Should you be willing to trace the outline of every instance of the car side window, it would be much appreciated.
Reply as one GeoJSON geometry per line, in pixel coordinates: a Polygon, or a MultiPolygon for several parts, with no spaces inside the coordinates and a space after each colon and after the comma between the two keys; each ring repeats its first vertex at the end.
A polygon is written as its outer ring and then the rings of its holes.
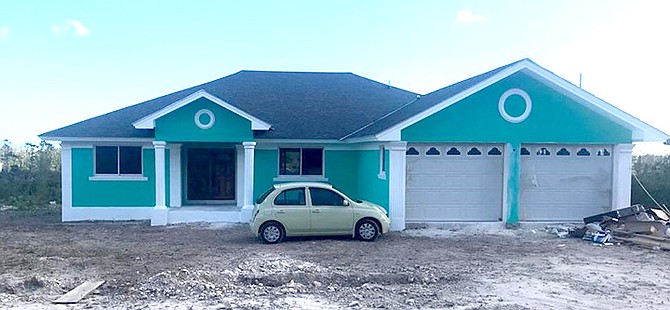
{"type": "Polygon", "coordinates": [[[289,189],[282,192],[275,198],[274,203],[276,205],[306,205],[305,194],[304,188],[296,188],[294,189],[289,189]]]}
{"type": "Polygon", "coordinates": [[[309,188],[310,193],[311,197],[312,205],[317,206],[344,206],[345,199],[340,195],[330,190],[318,188],[309,188]]]}

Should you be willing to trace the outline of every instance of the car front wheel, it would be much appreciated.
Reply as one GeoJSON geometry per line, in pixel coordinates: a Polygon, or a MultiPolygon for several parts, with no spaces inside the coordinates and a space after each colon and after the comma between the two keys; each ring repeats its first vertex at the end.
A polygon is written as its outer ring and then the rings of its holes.
{"type": "Polygon", "coordinates": [[[378,224],[374,221],[369,219],[366,219],[359,221],[356,227],[356,233],[359,239],[363,241],[374,241],[378,238],[379,234],[379,228],[378,224]]]}
{"type": "Polygon", "coordinates": [[[274,222],[270,222],[262,225],[259,231],[259,238],[261,242],[268,244],[274,244],[278,243],[282,241],[284,237],[284,232],[283,227],[278,223],[274,222]]]}

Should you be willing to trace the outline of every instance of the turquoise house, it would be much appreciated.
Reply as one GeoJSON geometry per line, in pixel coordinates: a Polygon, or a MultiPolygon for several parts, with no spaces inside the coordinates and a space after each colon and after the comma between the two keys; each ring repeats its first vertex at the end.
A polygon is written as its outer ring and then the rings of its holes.
{"type": "Polygon", "coordinates": [[[510,226],[525,222],[579,221],[584,216],[630,205],[632,142],[645,141],[667,142],[668,135],[561,78],[526,58],[424,95],[382,84],[351,73],[243,71],[39,135],[41,139],[61,142],[62,162],[62,221],[151,219],[152,225],[199,221],[248,222],[255,199],[274,183],[297,181],[328,182],[353,197],[378,203],[388,209],[394,230],[404,230],[406,223],[453,222],[496,222],[510,226]]]}

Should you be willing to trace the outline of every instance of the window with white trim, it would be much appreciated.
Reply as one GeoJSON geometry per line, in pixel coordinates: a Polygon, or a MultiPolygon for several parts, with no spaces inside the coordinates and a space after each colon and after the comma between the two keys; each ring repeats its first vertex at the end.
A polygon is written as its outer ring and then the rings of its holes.
{"type": "Polygon", "coordinates": [[[95,175],[142,175],[142,148],[139,146],[95,146],[95,175]]]}
{"type": "Polygon", "coordinates": [[[378,178],[383,179],[387,178],[386,177],[386,156],[385,147],[380,145],[379,150],[379,169],[378,178]]]}
{"type": "Polygon", "coordinates": [[[323,149],[319,148],[279,148],[279,175],[286,176],[323,176],[323,149]]]}

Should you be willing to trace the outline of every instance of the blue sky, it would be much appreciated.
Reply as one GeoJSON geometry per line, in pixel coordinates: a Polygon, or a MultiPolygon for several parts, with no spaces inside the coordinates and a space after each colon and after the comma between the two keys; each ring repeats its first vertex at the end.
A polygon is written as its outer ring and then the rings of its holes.
{"type": "MultiPolygon", "coordinates": [[[[505,64],[527,57],[577,85],[581,72],[585,89],[663,131],[670,132],[670,123],[667,119],[666,72],[670,72],[670,47],[667,40],[670,21],[665,15],[670,5],[659,1],[304,1],[21,1],[0,0],[0,139],[9,139],[16,144],[39,141],[35,135],[91,117],[246,69],[297,71],[337,71],[352,72],[382,82],[421,93],[426,93],[505,64]]],[[[636,147],[638,154],[647,147],[636,147]]]]}

